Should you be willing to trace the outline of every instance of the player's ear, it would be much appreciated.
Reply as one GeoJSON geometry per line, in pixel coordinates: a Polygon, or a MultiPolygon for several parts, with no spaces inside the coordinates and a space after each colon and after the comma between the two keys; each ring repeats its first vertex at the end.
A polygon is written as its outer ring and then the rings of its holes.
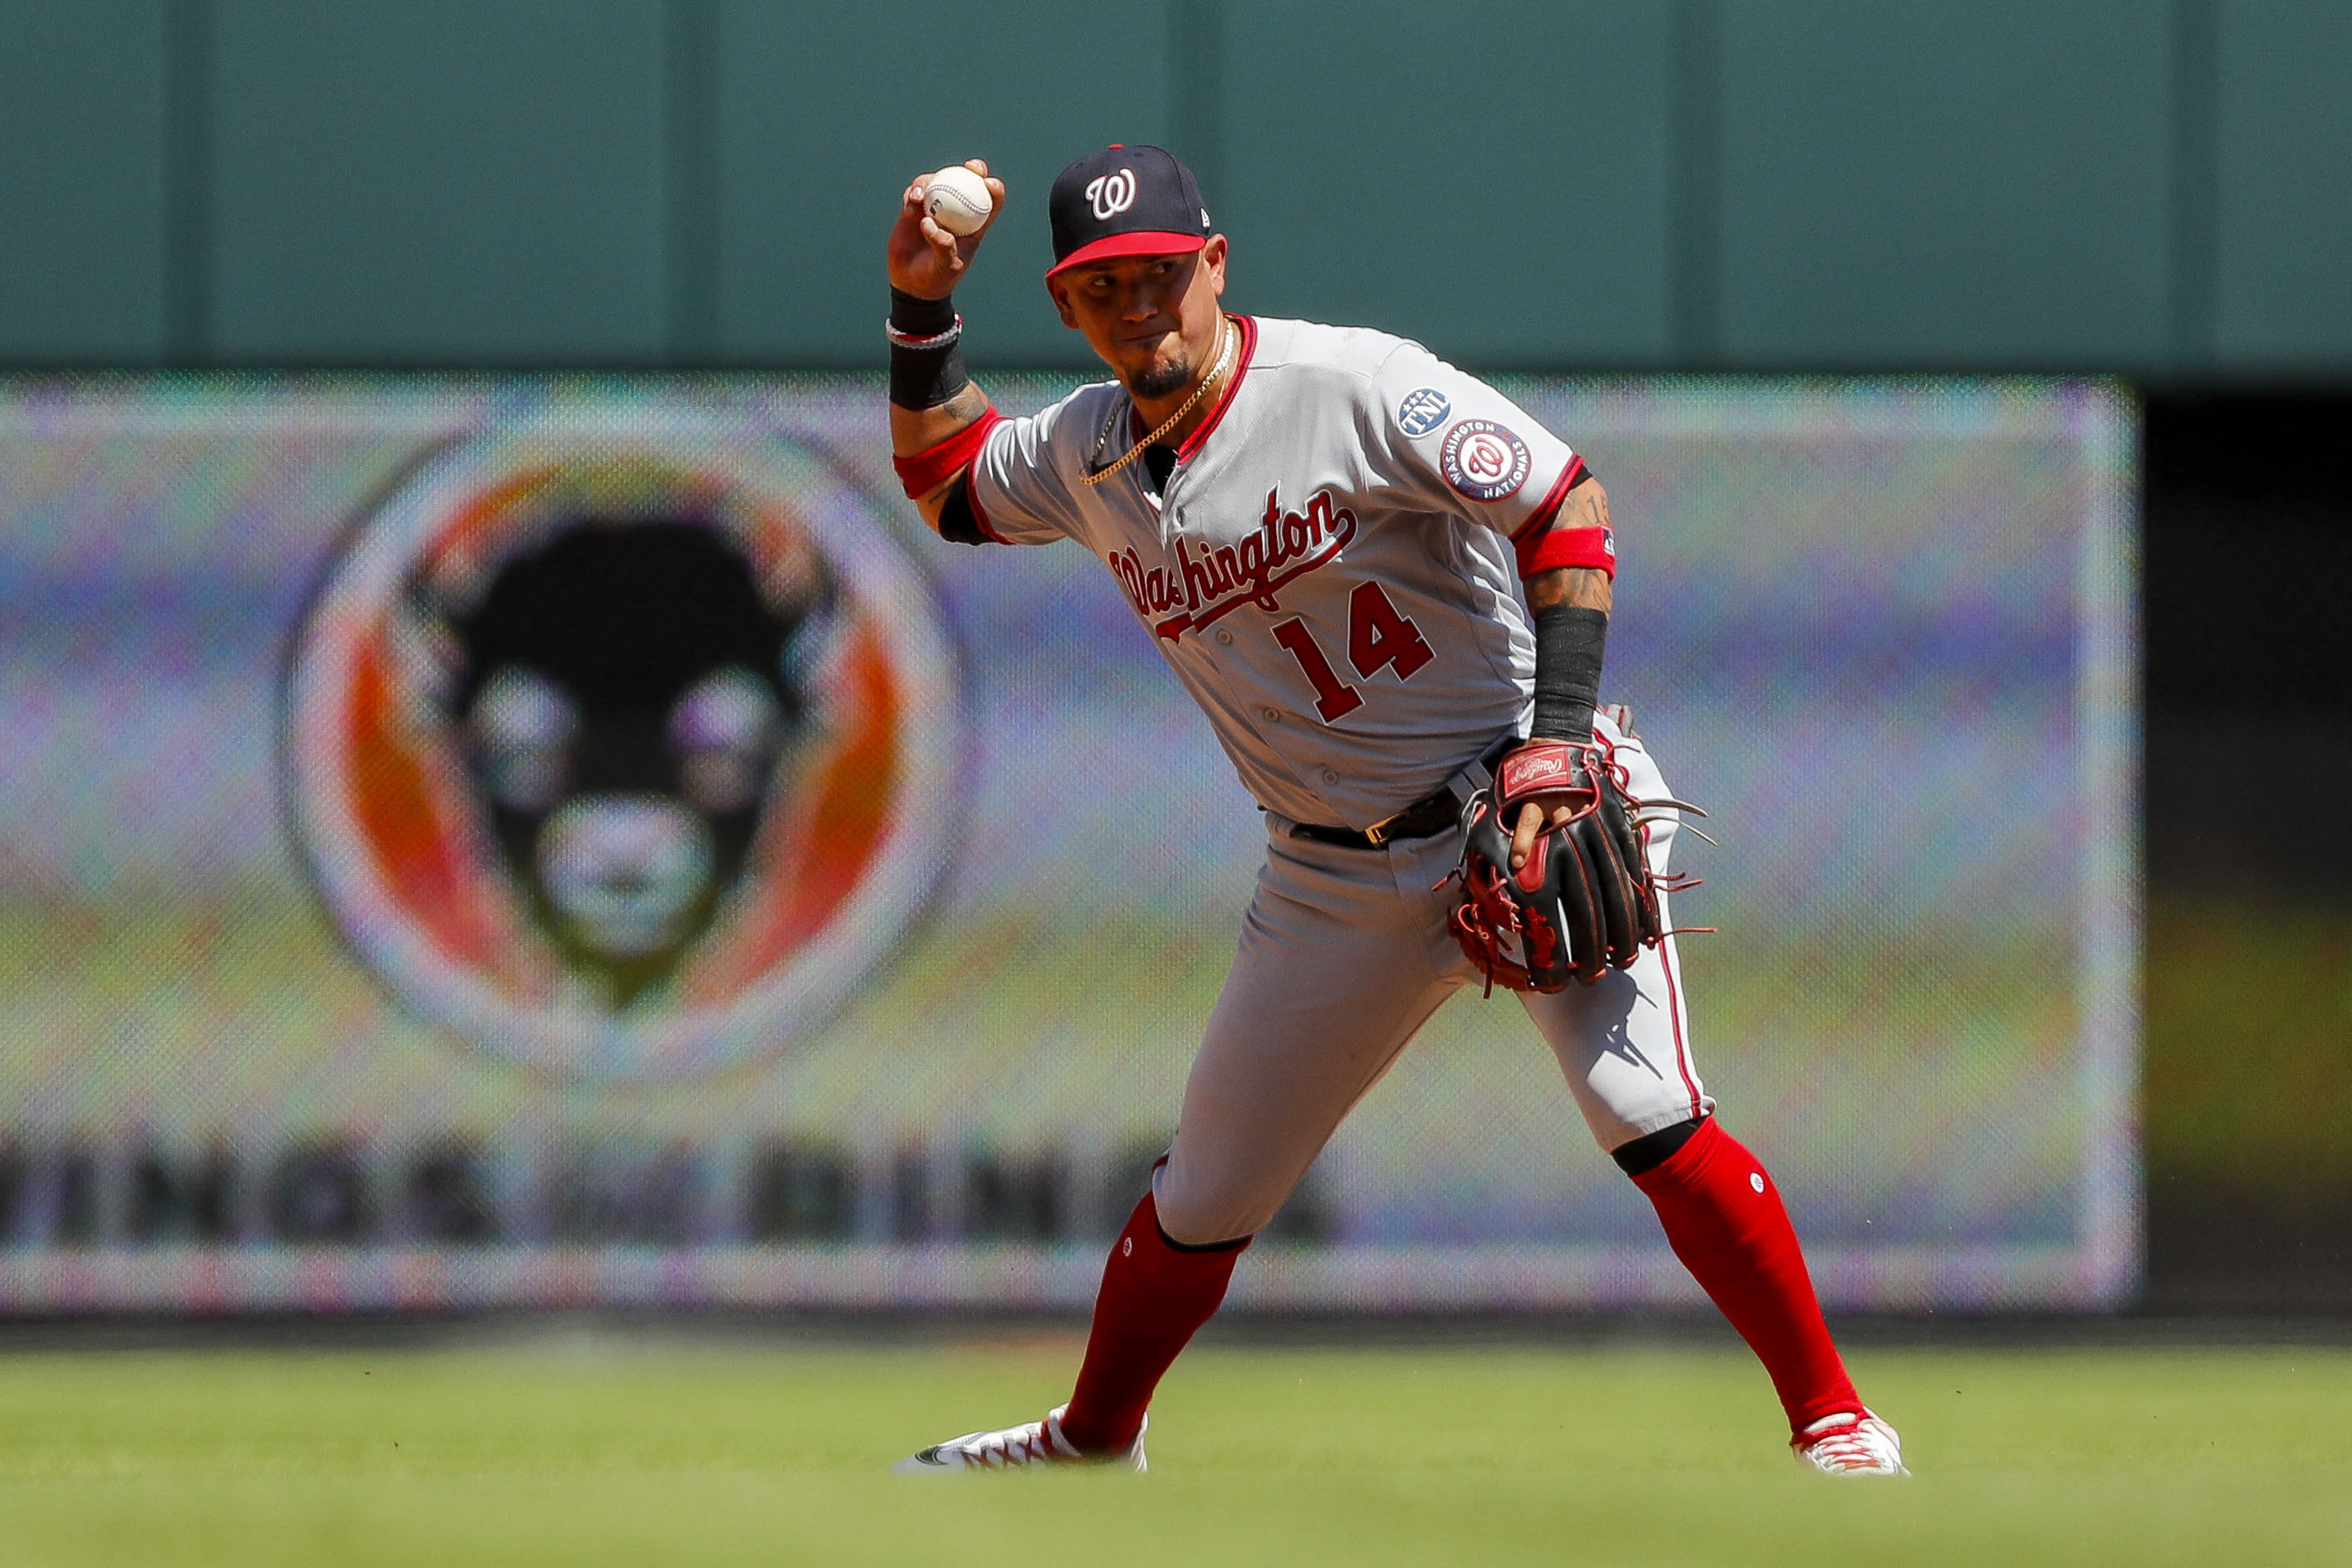
{"type": "Polygon", "coordinates": [[[1228,252],[1227,237],[1218,233],[1207,240],[1201,252],[1202,263],[1209,273],[1213,291],[1221,297],[1224,289],[1226,279],[1225,265],[1228,252]]]}
{"type": "Polygon", "coordinates": [[[1069,304],[1064,289],[1058,280],[1050,277],[1045,280],[1047,290],[1055,304],[1062,323],[1068,329],[1078,329],[1079,324],[1069,304]]]}

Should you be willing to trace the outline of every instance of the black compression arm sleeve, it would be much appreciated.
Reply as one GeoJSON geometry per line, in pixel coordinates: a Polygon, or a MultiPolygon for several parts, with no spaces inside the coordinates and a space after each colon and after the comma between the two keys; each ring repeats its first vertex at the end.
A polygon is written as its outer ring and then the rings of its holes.
{"type": "Polygon", "coordinates": [[[937,528],[940,538],[950,542],[976,546],[990,542],[982,531],[970,497],[970,474],[968,470],[954,479],[941,505],[937,528]]]}
{"type": "MultiPolygon", "coordinates": [[[[898,406],[918,412],[946,403],[970,383],[962,361],[959,338],[938,349],[911,349],[893,343],[890,350],[889,402],[898,406]]],[[[890,326],[898,332],[916,337],[931,337],[947,332],[957,324],[951,298],[930,300],[891,288],[890,326]]]]}
{"type": "Polygon", "coordinates": [[[1583,607],[1558,606],[1534,612],[1535,650],[1533,737],[1583,742],[1591,737],[1609,617],[1607,612],[1583,607]]]}

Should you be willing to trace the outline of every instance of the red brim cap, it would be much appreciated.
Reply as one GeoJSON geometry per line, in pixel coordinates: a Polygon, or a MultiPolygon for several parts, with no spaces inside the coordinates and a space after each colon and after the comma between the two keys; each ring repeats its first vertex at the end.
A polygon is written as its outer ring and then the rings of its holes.
{"type": "Polygon", "coordinates": [[[1081,246],[1055,264],[1045,276],[1049,279],[1071,267],[1108,259],[1140,256],[1187,254],[1201,251],[1206,243],[1204,235],[1161,231],[1136,231],[1108,235],[1081,246]]]}

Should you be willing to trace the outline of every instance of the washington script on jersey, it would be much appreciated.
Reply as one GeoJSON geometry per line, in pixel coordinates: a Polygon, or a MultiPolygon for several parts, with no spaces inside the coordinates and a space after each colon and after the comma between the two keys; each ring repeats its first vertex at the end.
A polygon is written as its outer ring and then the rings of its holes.
{"type": "Polygon", "coordinates": [[[1244,602],[1269,612],[1278,612],[1277,591],[1337,559],[1357,532],[1358,521],[1353,510],[1335,505],[1328,490],[1318,490],[1300,511],[1283,511],[1277,490],[1269,490],[1260,528],[1234,545],[1202,548],[1196,556],[1185,538],[1173,541],[1174,566],[1146,569],[1133,546],[1109,555],[1108,564],[1132,605],[1160,636],[1174,641],[1188,631],[1204,629],[1244,602]]]}

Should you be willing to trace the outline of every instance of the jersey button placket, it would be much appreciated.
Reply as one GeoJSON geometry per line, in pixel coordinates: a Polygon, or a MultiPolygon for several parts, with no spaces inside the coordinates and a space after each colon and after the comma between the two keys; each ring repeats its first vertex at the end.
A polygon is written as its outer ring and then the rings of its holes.
{"type": "Polygon", "coordinates": [[[1270,706],[1262,709],[1262,716],[1269,723],[1280,723],[1284,716],[1278,708],[1270,706]]]}

